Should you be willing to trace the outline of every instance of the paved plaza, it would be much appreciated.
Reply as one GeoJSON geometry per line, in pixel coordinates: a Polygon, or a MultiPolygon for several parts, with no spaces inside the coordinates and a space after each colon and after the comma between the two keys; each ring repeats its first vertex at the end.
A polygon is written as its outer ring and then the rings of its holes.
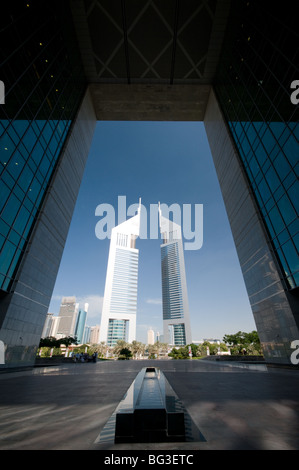
{"type": "Polygon", "coordinates": [[[1,416],[0,425],[0,450],[120,450],[236,450],[299,450],[299,371],[261,365],[248,365],[198,360],[132,360],[128,361],[99,361],[95,363],[78,363],[35,368],[25,371],[0,373],[1,416]],[[113,413],[140,370],[150,366],[159,367],[183,404],[194,430],[192,441],[174,443],[130,444],[114,444],[113,439],[102,439],[113,413]]]}

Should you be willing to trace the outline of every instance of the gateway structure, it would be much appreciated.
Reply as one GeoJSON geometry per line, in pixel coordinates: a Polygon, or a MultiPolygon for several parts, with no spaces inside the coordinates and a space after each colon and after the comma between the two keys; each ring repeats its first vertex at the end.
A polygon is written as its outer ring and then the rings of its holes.
{"type": "Polygon", "coordinates": [[[189,316],[189,309],[185,269],[181,227],[177,224],[162,215],[161,207],[159,203],[159,209],[160,229],[163,240],[161,247],[162,294],[163,306],[163,319],[164,341],[175,346],[182,346],[191,343],[191,332],[189,316]]]}
{"type": "Polygon", "coordinates": [[[8,368],[33,365],[49,306],[79,189],[97,121],[105,120],[202,121],[205,127],[214,163],[264,356],[267,361],[290,364],[292,342],[299,339],[298,131],[299,127],[297,92],[293,87],[299,77],[298,60],[298,21],[294,11],[294,1],[222,0],[157,1],[151,0],[112,2],[105,0],[53,0],[49,2],[12,0],[1,4],[0,26],[6,41],[1,42],[0,78],[5,87],[5,103],[0,106],[0,344],[4,344],[4,358],[0,367],[8,368]]]}
{"type": "Polygon", "coordinates": [[[118,340],[124,340],[127,342],[131,342],[136,339],[137,290],[138,282],[138,260],[139,250],[135,248],[135,243],[140,231],[140,220],[141,200],[139,204],[137,215],[113,228],[111,234],[110,249],[109,254],[105,289],[100,331],[100,341],[106,342],[108,346],[112,346],[116,344],[118,340]]]}

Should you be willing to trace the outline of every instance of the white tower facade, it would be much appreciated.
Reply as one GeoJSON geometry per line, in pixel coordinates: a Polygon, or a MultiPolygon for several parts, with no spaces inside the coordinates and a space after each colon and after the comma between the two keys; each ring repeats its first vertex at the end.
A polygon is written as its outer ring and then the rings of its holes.
{"type": "Polygon", "coordinates": [[[139,250],[135,248],[135,242],[140,232],[140,220],[141,202],[139,202],[137,215],[122,223],[112,229],[108,262],[100,331],[100,342],[104,341],[109,346],[115,345],[118,340],[124,340],[130,343],[136,339],[137,292],[138,282],[138,264],[139,250]]]}
{"type": "Polygon", "coordinates": [[[160,230],[163,241],[161,248],[162,293],[163,309],[163,325],[164,341],[169,344],[176,346],[183,346],[192,342],[189,312],[189,307],[185,269],[184,255],[181,228],[181,226],[165,217],[162,214],[161,208],[159,203],[159,208],[160,230]]]}
{"type": "Polygon", "coordinates": [[[147,344],[149,345],[153,345],[155,342],[154,331],[150,328],[147,333],[147,344]]]}

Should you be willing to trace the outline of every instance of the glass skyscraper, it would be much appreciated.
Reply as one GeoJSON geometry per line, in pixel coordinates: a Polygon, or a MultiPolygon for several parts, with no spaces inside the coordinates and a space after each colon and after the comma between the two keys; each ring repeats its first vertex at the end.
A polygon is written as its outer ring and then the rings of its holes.
{"type": "Polygon", "coordinates": [[[14,0],[1,8],[0,22],[1,26],[1,61],[0,76],[5,85],[5,105],[0,106],[0,290],[6,293],[10,291],[16,270],[24,253],[48,187],[55,171],[61,150],[86,88],[86,84],[74,34],[69,19],[69,10],[65,2],[59,3],[59,15],[57,15],[57,1],[51,3],[34,1],[22,2],[14,0]]]}
{"type": "Polygon", "coordinates": [[[33,364],[47,313],[56,277],[95,125],[95,120],[72,18],[69,2],[55,0],[50,3],[33,0],[13,0],[1,5],[0,24],[0,78],[5,87],[5,104],[0,104],[0,340],[5,346],[6,353],[3,368],[33,364]]]}
{"type": "Polygon", "coordinates": [[[123,340],[130,343],[136,339],[137,292],[138,284],[138,262],[139,250],[135,248],[135,243],[140,231],[140,217],[141,203],[139,203],[138,213],[133,217],[113,228],[111,232],[111,237],[104,296],[100,330],[100,342],[103,341],[109,346],[114,346],[118,340],[123,340]]]}
{"type": "Polygon", "coordinates": [[[248,295],[265,357],[269,361],[288,362],[292,352],[291,343],[299,337],[298,331],[299,233],[298,211],[299,191],[298,177],[299,161],[299,147],[298,106],[291,102],[291,83],[299,76],[298,63],[298,27],[290,4],[250,1],[233,1],[231,7],[219,62],[212,92],[205,116],[205,123],[215,165],[232,230],[248,295]]]}
{"type": "Polygon", "coordinates": [[[84,309],[79,309],[79,311],[77,317],[76,325],[74,334],[77,340],[77,344],[82,344],[83,340],[86,321],[89,304],[85,302],[84,309]]]}
{"type": "Polygon", "coordinates": [[[160,229],[163,240],[161,247],[161,265],[162,287],[163,321],[163,333],[165,342],[175,346],[181,346],[192,343],[191,334],[187,288],[181,227],[178,224],[163,216],[160,204],[159,205],[159,211],[160,229]]]}
{"type": "Polygon", "coordinates": [[[298,28],[293,29],[283,21],[281,14],[282,5],[277,2],[271,3],[271,9],[267,8],[267,2],[253,2],[235,1],[231,12],[215,87],[215,91],[242,161],[242,165],[249,181],[275,255],[279,263],[286,287],[289,291],[299,287],[299,223],[298,219],[299,205],[299,164],[298,160],[299,118],[298,106],[292,104],[290,97],[292,91],[290,87],[293,80],[299,76],[298,28]]]}

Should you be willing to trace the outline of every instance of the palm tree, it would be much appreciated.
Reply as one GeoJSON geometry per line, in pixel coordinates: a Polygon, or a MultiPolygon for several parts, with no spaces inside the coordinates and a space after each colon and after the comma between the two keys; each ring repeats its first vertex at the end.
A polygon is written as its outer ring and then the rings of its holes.
{"type": "Polygon", "coordinates": [[[148,349],[149,357],[154,356],[152,355],[157,355],[158,358],[159,352],[159,342],[156,342],[156,343],[148,345],[148,349]]]}
{"type": "Polygon", "coordinates": [[[122,340],[118,340],[116,344],[115,345],[112,350],[115,355],[119,355],[121,350],[128,347],[128,343],[126,341],[122,340]]]}
{"type": "Polygon", "coordinates": [[[109,349],[108,345],[103,341],[99,344],[98,344],[96,349],[98,353],[100,356],[101,357],[105,357],[107,353],[107,352],[109,349]]]}
{"type": "Polygon", "coordinates": [[[140,355],[142,355],[143,360],[144,358],[145,351],[146,349],[146,345],[143,343],[141,343],[141,346],[140,355]]]}
{"type": "Polygon", "coordinates": [[[145,346],[142,343],[135,340],[130,344],[130,349],[134,357],[135,354],[135,359],[137,359],[137,356],[141,354],[144,350],[143,346],[145,346]]]}
{"type": "Polygon", "coordinates": [[[164,353],[165,356],[168,352],[168,349],[169,347],[168,343],[160,343],[160,348],[159,353],[164,353]]]}

